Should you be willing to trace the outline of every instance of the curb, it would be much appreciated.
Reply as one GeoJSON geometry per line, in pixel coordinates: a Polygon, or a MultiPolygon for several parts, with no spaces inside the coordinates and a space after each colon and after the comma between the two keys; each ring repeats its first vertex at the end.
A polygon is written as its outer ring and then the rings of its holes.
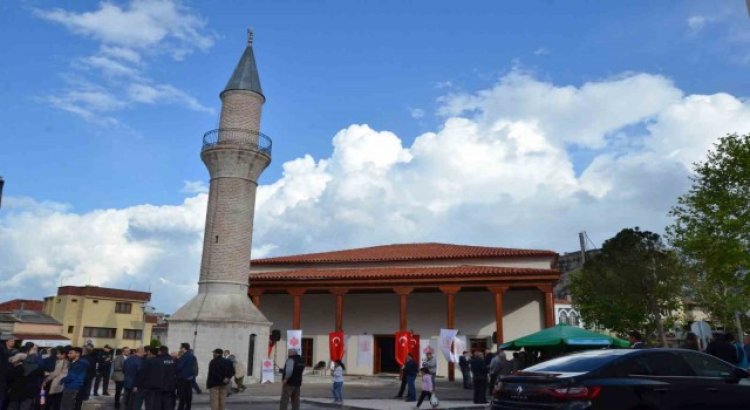
{"type": "MultiPolygon", "coordinates": [[[[340,409],[345,410],[366,410],[377,409],[377,407],[369,407],[362,405],[343,404],[343,405],[322,401],[318,401],[314,399],[309,399],[301,398],[301,402],[308,404],[313,404],[317,406],[328,408],[340,409]]],[[[474,404],[470,405],[467,405],[447,408],[450,410],[470,410],[487,409],[489,405],[483,405],[474,404]]],[[[428,409],[431,407],[424,407],[424,409],[428,409]]],[[[437,408],[438,409],[442,408],[439,405],[437,408]]]]}

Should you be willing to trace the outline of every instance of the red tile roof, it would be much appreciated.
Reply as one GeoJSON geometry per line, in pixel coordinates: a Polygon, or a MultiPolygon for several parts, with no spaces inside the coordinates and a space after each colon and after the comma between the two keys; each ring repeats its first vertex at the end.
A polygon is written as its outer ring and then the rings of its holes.
{"type": "Polygon", "coordinates": [[[0,312],[10,312],[20,310],[23,304],[23,310],[40,312],[43,311],[43,301],[38,300],[16,299],[0,303],[0,312]]]}
{"type": "Polygon", "coordinates": [[[546,269],[464,265],[460,266],[440,267],[398,267],[364,268],[324,269],[308,269],[265,272],[249,275],[250,286],[258,282],[291,281],[359,279],[410,279],[439,278],[478,277],[494,278],[505,277],[522,278],[526,276],[551,275],[559,275],[558,270],[546,269]]]}
{"type": "Polygon", "coordinates": [[[58,296],[63,295],[70,295],[96,297],[109,299],[122,300],[142,301],[145,302],[150,301],[151,293],[147,292],[134,291],[110,288],[106,288],[94,286],[84,286],[80,287],[74,286],[64,286],[58,288],[58,296]]]}
{"type": "Polygon", "coordinates": [[[460,245],[437,243],[413,243],[411,244],[395,244],[353,249],[336,251],[256,259],[251,261],[251,265],[272,265],[295,264],[371,262],[410,261],[431,260],[491,258],[534,257],[542,256],[558,257],[555,251],[543,250],[522,249],[460,245]]]}

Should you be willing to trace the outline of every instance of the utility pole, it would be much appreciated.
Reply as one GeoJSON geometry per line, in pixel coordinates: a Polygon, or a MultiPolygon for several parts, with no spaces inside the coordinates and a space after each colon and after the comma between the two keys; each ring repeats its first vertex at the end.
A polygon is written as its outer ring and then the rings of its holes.
{"type": "Polygon", "coordinates": [[[581,231],[578,235],[579,235],[579,239],[581,256],[581,267],[586,261],[586,246],[585,239],[586,233],[585,231],[581,231]]]}

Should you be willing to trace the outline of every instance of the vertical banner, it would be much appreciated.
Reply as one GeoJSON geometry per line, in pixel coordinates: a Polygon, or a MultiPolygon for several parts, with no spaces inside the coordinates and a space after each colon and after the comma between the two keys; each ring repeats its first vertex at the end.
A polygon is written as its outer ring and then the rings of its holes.
{"type": "Polygon", "coordinates": [[[301,348],[302,338],[302,330],[287,330],[287,350],[293,349],[298,351],[301,356],[303,352],[301,348]]]}
{"type": "Polygon", "coordinates": [[[417,363],[421,363],[420,346],[420,336],[418,335],[411,334],[409,340],[409,353],[411,353],[414,359],[417,363]]]}
{"type": "Polygon", "coordinates": [[[367,335],[359,335],[357,343],[357,366],[368,367],[372,367],[373,355],[373,336],[367,335]]]}
{"type": "Polygon", "coordinates": [[[451,362],[458,363],[459,359],[462,355],[464,350],[466,352],[467,345],[467,341],[466,336],[455,336],[453,343],[453,350],[452,355],[451,362]]]}
{"type": "Polygon", "coordinates": [[[446,360],[450,362],[452,357],[452,351],[453,342],[459,330],[453,329],[441,329],[440,331],[439,348],[442,352],[446,360]]]}
{"type": "Polygon", "coordinates": [[[274,365],[272,359],[266,359],[262,361],[261,383],[274,383],[274,365]]]}
{"type": "Polygon", "coordinates": [[[331,361],[339,361],[343,360],[345,348],[344,344],[345,336],[343,332],[330,332],[329,335],[329,353],[331,361]]]}
{"type": "Polygon", "coordinates": [[[398,364],[402,367],[406,362],[407,355],[409,352],[409,341],[411,334],[407,331],[400,331],[395,333],[395,359],[398,364]]]}

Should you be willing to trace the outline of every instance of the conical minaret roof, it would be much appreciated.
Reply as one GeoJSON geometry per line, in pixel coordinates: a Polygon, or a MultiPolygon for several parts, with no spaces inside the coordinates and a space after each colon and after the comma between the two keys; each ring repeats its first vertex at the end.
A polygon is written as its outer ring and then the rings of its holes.
{"type": "Polygon", "coordinates": [[[230,79],[222,93],[231,90],[245,90],[254,92],[260,95],[265,99],[262,91],[257,68],[253,51],[253,34],[252,30],[248,29],[248,38],[247,45],[230,79]]]}

